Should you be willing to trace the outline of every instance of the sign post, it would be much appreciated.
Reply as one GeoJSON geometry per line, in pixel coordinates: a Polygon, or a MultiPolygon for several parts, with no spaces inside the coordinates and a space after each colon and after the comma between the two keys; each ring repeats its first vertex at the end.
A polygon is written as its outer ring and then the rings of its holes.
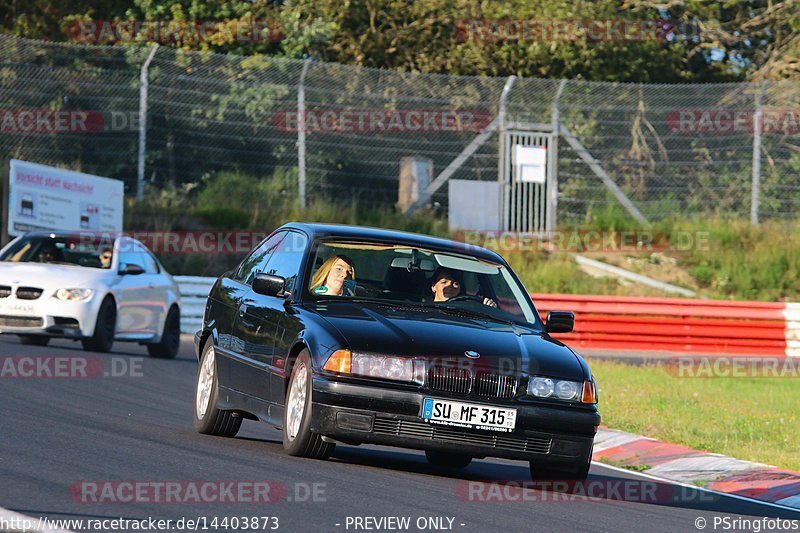
{"type": "Polygon", "coordinates": [[[0,247],[4,246],[10,241],[9,232],[9,208],[10,186],[10,181],[9,177],[10,171],[10,164],[9,160],[5,160],[3,168],[2,177],[2,222],[0,222],[0,226],[3,230],[0,230],[0,247]]]}

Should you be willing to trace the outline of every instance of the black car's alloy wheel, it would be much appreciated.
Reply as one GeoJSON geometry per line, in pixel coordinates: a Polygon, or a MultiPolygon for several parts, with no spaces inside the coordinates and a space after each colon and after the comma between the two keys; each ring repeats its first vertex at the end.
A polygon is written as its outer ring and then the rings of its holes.
{"type": "Polygon", "coordinates": [[[200,433],[226,437],[234,437],[240,428],[243,419],[230,411],[221,410],[216,407],[218,392],[218,384],[216,366],[216,356],[213,343],[210,339],[204,347],[197,376],[195,395],[194,422],[195,429],[200,433]]]}
{"type": "Polygon", "coordinates": [[[286,395],[283,429],[283,446],[290,455],[319,459],[327,459],[332,453],[336,444],[323,441],[322,436],[310,431],[312,404],[312,396],[311,363],[309,353],[304,349],[295,361],[286,395]]]}

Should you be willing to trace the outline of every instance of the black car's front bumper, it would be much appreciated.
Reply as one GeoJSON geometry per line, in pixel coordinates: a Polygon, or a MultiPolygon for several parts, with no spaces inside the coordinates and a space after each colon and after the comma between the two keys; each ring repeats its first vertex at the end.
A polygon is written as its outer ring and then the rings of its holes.
{"type": "Polygon", "coordinates": [[[352,444],[371,443],[418,449],[448,451],[480,457],[497,457],[574,465],[586,462],[591,453],[593,439],[600,421],[597,409],[516,402],[512,404],[452,397],[442,394],[395,390],[335,381],[318,376],[313,377],[313,398],[312,431],[331,438],[352,444]],[[424,397],[435,397],[491,405],[501,405],[517,409],[517,421],[514,433],[500,433],[436,425],[423,421],[419,415],[424,397]]]}

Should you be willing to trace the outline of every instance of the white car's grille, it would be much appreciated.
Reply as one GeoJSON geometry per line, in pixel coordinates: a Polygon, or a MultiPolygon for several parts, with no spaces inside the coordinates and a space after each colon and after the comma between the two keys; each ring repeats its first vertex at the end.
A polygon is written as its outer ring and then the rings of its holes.
{"type": "Polygon", "coordinates": [[[18,287],[16,291],[16,296],[18,299],[29,300],[33,300],[38,299],[41,295],[44,289],[32,287],[18,287]]]}
{"type": "Polygon", "coordinates": [[[34,317],[16,316],[0,315],[0,327],[43,327],[43,319],[40,317],[34,317]]]}
{"type": "Polygon", "coordinates": [[[0,298],[5,298],[11,295],[12,293],[12,289],[10,286],[0,285],[0,298]]]}

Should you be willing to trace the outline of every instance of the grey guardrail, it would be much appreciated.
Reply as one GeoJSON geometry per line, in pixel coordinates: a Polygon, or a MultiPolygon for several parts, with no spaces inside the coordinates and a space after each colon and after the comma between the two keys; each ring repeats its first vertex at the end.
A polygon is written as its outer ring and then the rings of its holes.
{"type": "Polygon", "coordinates": [[[193,334],[200,329],[204,312],[207,297],[212,286],[216,279],[212,277],[188,276],[173,276],[179,287],[181,298],[181,333],[193,334]]]}

